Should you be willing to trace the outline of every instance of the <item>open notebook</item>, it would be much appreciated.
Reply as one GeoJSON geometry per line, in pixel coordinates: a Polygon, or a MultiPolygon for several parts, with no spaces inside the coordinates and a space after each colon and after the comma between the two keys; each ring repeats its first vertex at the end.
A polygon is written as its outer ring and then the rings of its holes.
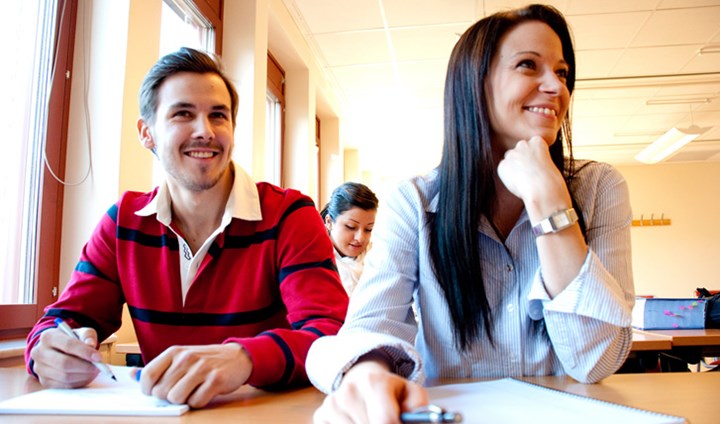
{"type": "Polygon", "coordinates": [[[177,416],[189,411],[189,406],[175,404],[142,394],[139,387],[139,383],[133,379],[131,367],[110,366],[118,381],[114,381],[102,374],[86,387],[78,389],[45,389],[13,398],[0,402],[0,414],[42,414],[65,415],[111,415],[154,416],[177,416]]]}
{"type": "Polygon", "coordinates": [[[636,424],[687,423],[684,418],[629,407],[560,391],[509,378],[497,380],[462,384],[456,384],[433,387],[428,389],[431,402],[448,410],[460,412],[465,423],[531,423],[535,424],[550,423],[581,423],[585,424],[630,423],[636,424]]]}

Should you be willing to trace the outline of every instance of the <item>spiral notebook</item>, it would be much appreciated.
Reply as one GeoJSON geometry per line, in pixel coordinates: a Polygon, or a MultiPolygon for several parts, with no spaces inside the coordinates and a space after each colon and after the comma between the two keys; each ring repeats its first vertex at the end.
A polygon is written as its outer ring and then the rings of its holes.
{"type": "Polygon", "coordinates": [[[0,414],[40,414],[63,415],[101,415],[146,416],[178,416],[190,410],[187,404],[174,404],[149,396],[144,395],[140,390],[138,382],[133,379],[130,367],[110,366],[118,381],[100,375],[86,387],[77,389],[45,389],[5,400],[0,403],[0,414]]]}
{"type": "Polygon", "coordinates": [[[530,423],[536,424],[549,423],[568,423],[581,422],[585,424],[630,423],[637,424],[686,423],[685,418],[630,407],[547,388],[511,378],[471,383],[446,385],[428,388],[428,393],[432,403],[452,411],[462,414],[464,423],[530,423]]]}

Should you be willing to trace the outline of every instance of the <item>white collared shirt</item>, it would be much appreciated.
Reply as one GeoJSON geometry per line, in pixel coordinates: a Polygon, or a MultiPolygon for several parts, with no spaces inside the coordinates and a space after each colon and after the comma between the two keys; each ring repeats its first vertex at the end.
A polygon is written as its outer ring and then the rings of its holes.
{"type": "Polygon", "coordinates": [[[620,367],[628,354],[632,339],[631,314],[634,298],[631,262],[630,224],[632,217],[627,186],[620,173],[609,165],[592,162],[577,173],[571,188],[583,214],[589,251],[583,265],[571,283],[553,299],[545,289],[534,235],[525,210],[505,241],[499,239],[486,216],[482,216],[477,233],[483,282],[492,314],[493,344],[485,335],[471,342],[466,350],[457,349],[446,297],[437,279],[431,262],[429,212],[436,211],[440,185],[437,171],[404,182],[382,202],[373,232],[373,247],[367,254],[361,279],[351,297],[346,320],[338,335],[322,337],[314,342],[307,356],[306,367],[311,383],[326,393],[336,390],[344,374],[360,357],[378,348],[391,358],[393,371],[420,383],[426,378],[496,378],[522,376],[567,374],[581,382],[594,382],[611,374],[620,367]]]}
{"type": "Polygon", "coordinates": [[[230,166],[235,177],[220,225],[205,241],[194,255],[188,244],[182,236],[171,227],[172,219],[172,199],[166,181],[161,185],[156,196],[142,209],[135,213],[139,216],[148,216],[156,213],[156,219],[175,233],[178,239],[182,297],[184,302],[190,287],[204,258],[217,235],[224,231],[233,218],[241,219],[249,221],[261,221],[262,217],[257,186],[250,176],[240,167],[231,162],[230,166]]]}

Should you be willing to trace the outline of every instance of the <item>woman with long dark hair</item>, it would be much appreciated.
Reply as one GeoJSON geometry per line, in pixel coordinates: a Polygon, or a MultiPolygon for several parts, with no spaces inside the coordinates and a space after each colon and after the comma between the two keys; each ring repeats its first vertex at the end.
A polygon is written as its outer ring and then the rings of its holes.
{"type": "Polygon", "coordinates": [[[372,251],[368,254],[363,279],[351,301],[346,322],[338,335],[321,338],[312,345],[307,365],[311,382],[330,395],[315,415],[316,422],[399,422],[399,412],[428,403],[422,384],[424,378],[495,378],[513,376],[566,374],[581,382],[595,382],[612,374],[623,364],[632,343],[631,312],[634,299],[630,246],[631,213],[626,182],[611,165],[572,159],[569,104],[574,87],[576,68],[571,35],[564,17],[553,7],[532,4],[524,8],[497,13],[480,20],[462,35],[451,54],[446,77],[444,150],[439,166],[429,174],[406,181],[385,202],[375,228],[372,251]]]}

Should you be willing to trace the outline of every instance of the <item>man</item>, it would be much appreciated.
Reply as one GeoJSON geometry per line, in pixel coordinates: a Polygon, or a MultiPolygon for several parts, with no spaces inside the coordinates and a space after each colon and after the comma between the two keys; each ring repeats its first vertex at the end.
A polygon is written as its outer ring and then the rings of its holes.
{"type": "Polygon", "coordinates": [[[185,48],[161,58],[144,79],[140,93],[141,116],[137,125],[141,144],[156,154],[166,174],[165,182],[150,193],[126,192],[103,217],[85,247],[69,283],[57,302],[46,308],[44,315],[29,334],[26,361],[28,370],[46,387],[83,387],[99,373],[91,362],[100,360],[96,345],[120,327],[122,306],[127,303],[145,363],[139,383],[143,392],[173,402],[202,408],[217,395],[232,392],[244,384],[268,388],[306,384],[305,357],[313,340],[339,331],[347,309],[347,298],[335,268],[331,243],[311,199],[294,190],[284,190],[266,183],[256,183],[231,160],[238,96],[231,82],[223,75],[220,64],[202,52],[185,48]],[[55,328],[55,318],[60,318],[76,329],[79,341],[55,328]]]}

